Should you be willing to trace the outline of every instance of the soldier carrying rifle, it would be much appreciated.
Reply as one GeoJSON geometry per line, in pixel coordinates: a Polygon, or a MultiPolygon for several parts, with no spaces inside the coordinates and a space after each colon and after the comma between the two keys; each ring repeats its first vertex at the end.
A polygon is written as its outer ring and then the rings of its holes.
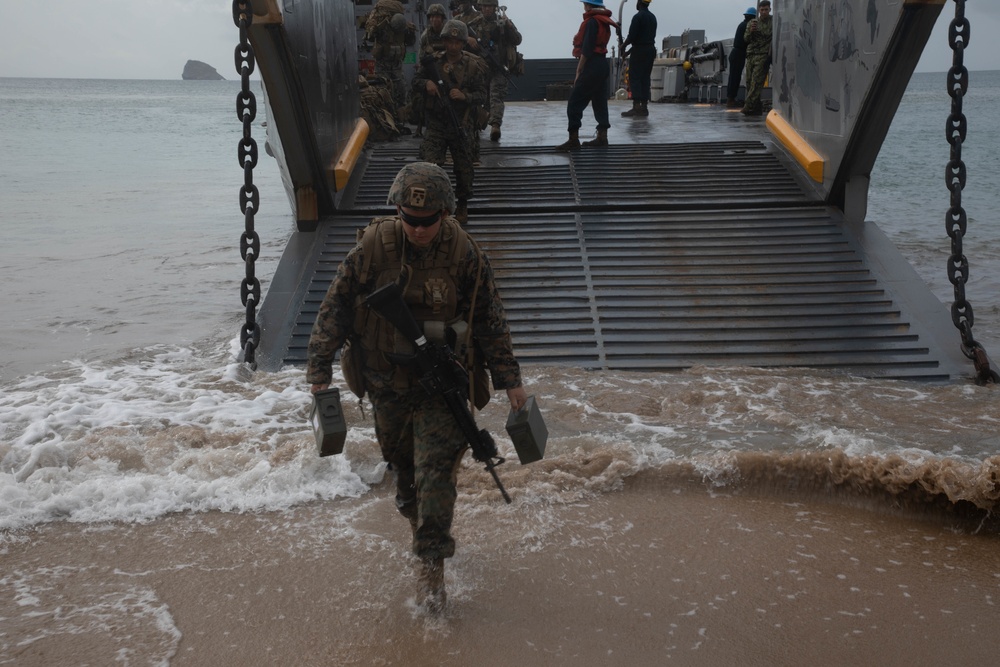
{"type": "Polygon", "coordinates": [[[468,201],[473,193],[474,171],[474,159],[473,138],[481,113],[485,113],[487,65],[483,59],[463,50],[468,40],[468,27],[460,21],[453,19],[444,24],[441,33],[445,48],[444,52],[422,60],[413,80],[413,94],[423,96],[426,130],[420,149],[421,159],[444,166],[448,151],[452,157],[456,186],[457,206],[454,217],[464,225],[468,219],[468,201]]]}
{"type": "Polygon", "coordinates": [[[498,0],[481,0],[479,4],[480,14],[469,22],[470,31],[475,32],[475,50],[486,60],[490,67],[489,92],[489,117],[488,122],[491,128],[490,139],[495,142],[500,140],[505,107],[504,103],[512,75],[521,74],[520,68],[523,62],[515,48],[522,43],[522,36],[513,23],[505,14],[498,15],[498,0]]]}
{"type": "MultiPolygon", "coordinates": [[[[388,203],[395,205],[396,215],[376,219],[359,234],[359,242],[343,260],[319,310],[309,341],[307,379],[314,393],[328,388],[332,379],[332,363],[339,348],[346,382],[356,394],[370,397],[380,450],[395,476],[395,507],[410,522],[413,551],[419,559],[418,600],[429,612],[440,613],[445,606],[444,559],[454,556],[455,542],[451,535],[458,470],[470,440],[446,395],[431,392],[422,369],[413,363],[416,347],[406,333],[379,314],[373,294],[395,283],[402,291],[402,299],[426,340],[455,349],[457,359],[476,378],[467,385],[477,408],[490,398],[485,372],[488,367],[494,389],[505,390],[513,410],[520,410],[528,400],[512,345],[508,324],[488,257],[451,215],[457,202],[448,175],[438,165],[420,162],[406,165],[398,173],[389,191],[388,203]]],[[[479,461],[495,456],[495,452],[478,452],[472,451],[479,461]]]]}

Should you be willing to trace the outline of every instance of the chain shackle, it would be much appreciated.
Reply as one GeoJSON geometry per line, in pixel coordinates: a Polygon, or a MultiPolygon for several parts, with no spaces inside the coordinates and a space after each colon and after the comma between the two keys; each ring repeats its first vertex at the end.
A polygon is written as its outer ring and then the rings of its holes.
{"type": "Polygon", "coordinates": [[[240,286],[241,301],[245,307],[246,317],[240,333],[240,342],[245,361],[253,371],[257,368],[255,354],[260,342],[261,332],[256,320],[256,309],[261,299],[261,285],[255,274],[255,264],[260,252],[260,239],[254,229],[254,217],[259,208],[259,192],[253,181],[253,169],[257,166],[258,154],[257,142],[252,137],[252,123],[256,117],[256,98],[250,87],[250,76],[255,68],[255,57],[248,35],[253,16],[251,0],[234,0],[232,7],[234,23],[239,27],[240,41],[234,52],[235,65],[241,79],[241,89],[236,99],[237,116],[243,126],[243,134],[238,146],[238,158],[240,166],[244,173],[244,182],[239,195],[240,209],[245,219],[245,229],[240,241],[241,256],[245,263],[245,276],[240,286]]]}
{"type": "Polygon", "coordinates": [[[947,90],[951,100],[951,111],[946,124],[946,138],[950,146],[950,158],[945,169],[945,184],[950,193],[950,207],[946,215],[946,229],[951,241],[951,254],[948,260],[948,278],[954,288],[954,300],[951,310],[952,321],[961,334],[961,348],[966,357],[974,362],[977,384],[995,383],[1000,382],[1000,375],[990,367],[989,359],[985,351],[973,336],[974,313],[971,305],[967,299],[965,287],[969,279],[969,262],[963,251],[963,241],[968,225],[968,216],[962,205],[962,194],[967,182],[967,168],[962,158],[962,148],[967,135],[968,126],[967,119],[963,112],[963,101],[969,87],[969,72],[964,63],[964,52],[969,43],[971,32],[971,24],[965,16],[966,0],[955,0],[955,17],[949,28],[949,45],[953,52],[953,64],[947,75],[947,90]]]}

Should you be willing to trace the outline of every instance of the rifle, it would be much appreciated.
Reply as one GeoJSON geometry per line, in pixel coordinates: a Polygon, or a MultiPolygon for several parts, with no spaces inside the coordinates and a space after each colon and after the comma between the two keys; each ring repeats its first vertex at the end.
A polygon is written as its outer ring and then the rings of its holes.
{"type": "Polygon", "coordinates": [[[501,63],[497,55],[495,43],[491,40],[488,45],[477,38],[480,52],[486,61],[490,64],[493,71],[499,71],[504,77],[507,82],[517,90],[517,87],[513,80],[512,75],[507,67],[501,63]]]}
{"type": "Polygon", "coordinates": [[[421,374],[420,383],[430,397],[441,396],[461,429],[466,441],[470,445],[474,459],[484,464],[508,505],[512,502],[497,473],[495,468],[504,462],[504,458],[498,456],[495,440],[487,430],[478,428],[468,406],[468,375],[447,345],[428,342],[402,297],[402,292],[398,283],[393,282],[375,291],[365,299],[365,304],[397,329],[403,336],[414,344],[415,352],[409,360],[421,374]]]}
{"type": "Polygon", "coordinates": [[[436,57],[427,54],[420,60],[421,68],[427,72],[428,77],[435,82],[439,90],[439,101],[445,110],[449,123],[458,135],[466,155],[471,161],[470,147],[470,140],[466,130],[452,104],[449,94],[452,87],[448,84],[438,70],[436,57]]]}

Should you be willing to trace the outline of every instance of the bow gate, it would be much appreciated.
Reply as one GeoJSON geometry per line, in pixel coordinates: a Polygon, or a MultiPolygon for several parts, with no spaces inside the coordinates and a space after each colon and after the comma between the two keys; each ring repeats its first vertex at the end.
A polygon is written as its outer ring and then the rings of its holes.
{"type": "MultiPolygon", "coordinates": [[[[838,209],[827,206],[766,139],[657,144],[625,144],[558,154],[549,146],[504,147],[484,142],[468,228],[490,256],[508,313],[517,355],[523,364],[575,366],[592,369],[676,370],[697,365],[824,368],[869,377],[946,380],[969,374],[949,323],[946,309],[874,224],[848,223],[838,209]]],[[[384,201],[393,177],[405,161],[415,159],[414,139],[376,146],[360,163],[334,217],[322,218],[316,233],[295,232],[268,291],[260,318],[263,333],[260,362],[264,368],[305,363],[309,332],[324,294],[342,258],[354,244],[356,231],[374,216],[392,212],[384,201]]]]}

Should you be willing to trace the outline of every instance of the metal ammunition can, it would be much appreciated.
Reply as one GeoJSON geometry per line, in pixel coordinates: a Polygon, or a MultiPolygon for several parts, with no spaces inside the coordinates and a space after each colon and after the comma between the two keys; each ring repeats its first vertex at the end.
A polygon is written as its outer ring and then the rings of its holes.
{"type": "Polygon", "coordinates": [[[318,391],[313,394],[313,404],[310,416],[319,456],[323,457],[342,453],[347,435],[347,425],[341,407],[339,391],[336,387],[318,391]]]}
{"type": "Polygon", "coordinates": [[[510,411],[506,424],[506,430],[511,439],[522,465],[543,459],[548,432],[534,396],[532,395],[518,412],[510,411]]]}

